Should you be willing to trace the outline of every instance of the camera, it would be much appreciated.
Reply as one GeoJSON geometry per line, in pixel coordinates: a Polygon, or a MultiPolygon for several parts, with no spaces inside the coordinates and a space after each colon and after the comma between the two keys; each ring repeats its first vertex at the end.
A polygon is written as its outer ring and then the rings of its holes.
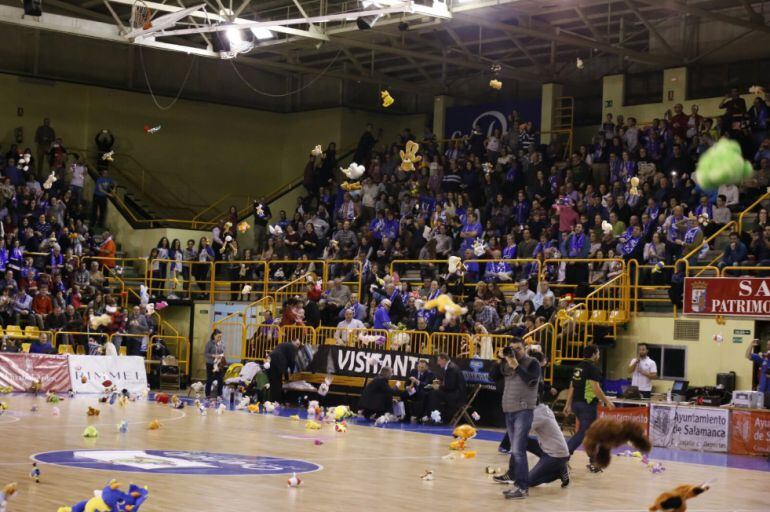
{"type": "Polygon", "coordinates": [[[514,357],[514,353],[512,347],[510,346],[505,346],[502,350],[502,355],[505,357],[514,357]]]}

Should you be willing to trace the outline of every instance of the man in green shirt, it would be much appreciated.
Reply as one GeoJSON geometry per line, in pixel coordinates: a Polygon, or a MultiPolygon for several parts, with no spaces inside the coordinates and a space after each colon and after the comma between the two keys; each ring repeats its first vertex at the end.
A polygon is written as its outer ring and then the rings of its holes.
{"type": "MultiPolygon", "coordinates": [[[[574,368],[564,412],[569,415],[573,410],[579,423],[579,430],[567,441],[570,455],[582,444],[586,431],[597,418],[597,408],[600,400],[608,409],[614,408],[614,404],[608,399],[601,389],[600,382],[602,378],[600,369],[596,366],[600,357],[599,348],[595,345],[587,345],[583,351],[583,360],[574,368]]],[[[595,466],[589,456],[589,463],[586,468],[595,473],[603,471],[595,466]]]]}

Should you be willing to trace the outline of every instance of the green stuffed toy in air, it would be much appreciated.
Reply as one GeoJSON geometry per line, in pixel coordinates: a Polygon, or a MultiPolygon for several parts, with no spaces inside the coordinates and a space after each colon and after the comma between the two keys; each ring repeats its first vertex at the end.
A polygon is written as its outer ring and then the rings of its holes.
{"type": "Polygon", "coordinates": [[[732,184],[739,185],[752,175],[753,169],[750,163],[743,159],[740,146],[736,141],[723,138],[702,155],[698,163],[695,179],[699,186],[706,191],[716,190],[722,185],[732,184]]]}

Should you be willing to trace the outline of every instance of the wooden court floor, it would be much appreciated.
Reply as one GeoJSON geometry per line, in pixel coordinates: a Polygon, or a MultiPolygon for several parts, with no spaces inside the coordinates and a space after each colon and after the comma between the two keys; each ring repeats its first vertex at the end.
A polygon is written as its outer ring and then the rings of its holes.
{"type": "Polygon", "coordinates": [[[508,458],[497,453],[497,443],[473,439],[469,446],[478,452],[476,458],[447,461],[441,457],[448,453],[449,437],[424,433],[350,425],[346,433],[338,433],[328,424],[319,431],[305,430],[305,422],[269,415],[253,415],[233,410],[217,416],[212,410],[203,418],[192,406],[180,411],[150,402],[133,402],[125,408],[98,403],[94,397],[80,397],[57,404],[62,413],[55,417],[45,399],[22,395],[0,396],[10,407],[0,418],[0,484],[19,481],[19,493],[9,503],[8,512],[55,511],[60,505],[72,506],[115,477],[127,487],[130,482],[149,486],[150,498],[140,509],[147,512],[245,510],[338,511],[378,510],[411,511],[452,510],[603,511],[645,511],[659,493],[682,483],[711,482],[711,491],[689,502],[691,511],[769,511],[770,472],[727,468],[665,461],[666,472],[654,476],[638,460],[617,457],[603,474],[593,475],[585,471],[586,456],[578,451],[572,459],[572,483],[568,489],[561,489],[558,482],[530,490],[530,497],[523,501],[504,501],[501,492],[507,487],[492,483],[485,471],[486,466],[504,467],[508,458]],[[266,456],[307,461],[323,466],[321,470],[300,475],[304,483],[298,488],[287,487],[287,475],[238,476],[147,474],[41,464],[41,483],[35,484],[29,477],[33,454],[62,450],[166,450],[266,456]],[[101,432],[97,439],[83,439],[83,429],[91,423],[101,432]],[[424,482],[419,476],[428,468],[436,472],[434,481],[424,482]],[[88,418],[85,411],[89,405],[100,408],[100,417],[88,418]],[[154,432],[147,429],[148,421],[158,418],[163,426],[154,432]],[[128,433],[120,434],[115,426],[123,419],[129,422],[128,433]],[[35,403],[39,411],[29,411],[35,403]]]}

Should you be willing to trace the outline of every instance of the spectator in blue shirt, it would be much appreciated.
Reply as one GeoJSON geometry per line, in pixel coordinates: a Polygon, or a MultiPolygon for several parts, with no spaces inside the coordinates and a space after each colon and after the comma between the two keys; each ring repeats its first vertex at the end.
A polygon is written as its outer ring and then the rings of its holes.
{"type": "Polygon", "coordinates": [[[757,390],[766,394],[765,399],[765,404],[766,406],[770,398],[767,394],[770,393],[770,350],[768,350],[763,354],[761,353],[757,354],[753,352],[755,347],[759,347],[759,339],[754,339],[751,345],[747,348],[746,355],[747,359],[760,366],[759,367],[759,384],[757,390]]]}
{"type": "Polygon", "coordinates": [[[387,330],[394,328],[390,318],[389,312],[391,305],[391,301],[388,299],[383,299],[380,304],[376,310],[374,317],[374,329],[378,329],[387,330]]]}
{"type": "Polygon", "coordinates": [[[748,252],[746,245],[740,240],[736,232],[732,232],[730,235],[730,243],[725,249],[722,259],[718,265],[720,269],[726,267],[739,265],[746,260],[748,252]]]}
{"type": "Polygon", "coordinates": [[[466,249],[472,248],[475,239],[481,236],[483,231],[481,225],[477,220],[475,212],[470,211],[467,215],[467,219],[462,228],[460,236],[463,240],[461,248],[466,249]]]}
{"type": "Polygon", "coordinates": [[[114,180],[108,176],[108,170],[103,169],[100,176],[96,181],[93,196],[93,200],[91,216],[92,224],[96,226],[104,227],[104,223],[106,215],[107,203],[108,198],[111,194],[114,187],[114,180]]]}
{"type": "Polygon", "coordinates": [[[48,339],[48,335],[45,333],[40,333],[39,338],[31,343],[30,349],[30,353],[47,354],[54,354],[55,350],[51,343],[48,339]]]}

